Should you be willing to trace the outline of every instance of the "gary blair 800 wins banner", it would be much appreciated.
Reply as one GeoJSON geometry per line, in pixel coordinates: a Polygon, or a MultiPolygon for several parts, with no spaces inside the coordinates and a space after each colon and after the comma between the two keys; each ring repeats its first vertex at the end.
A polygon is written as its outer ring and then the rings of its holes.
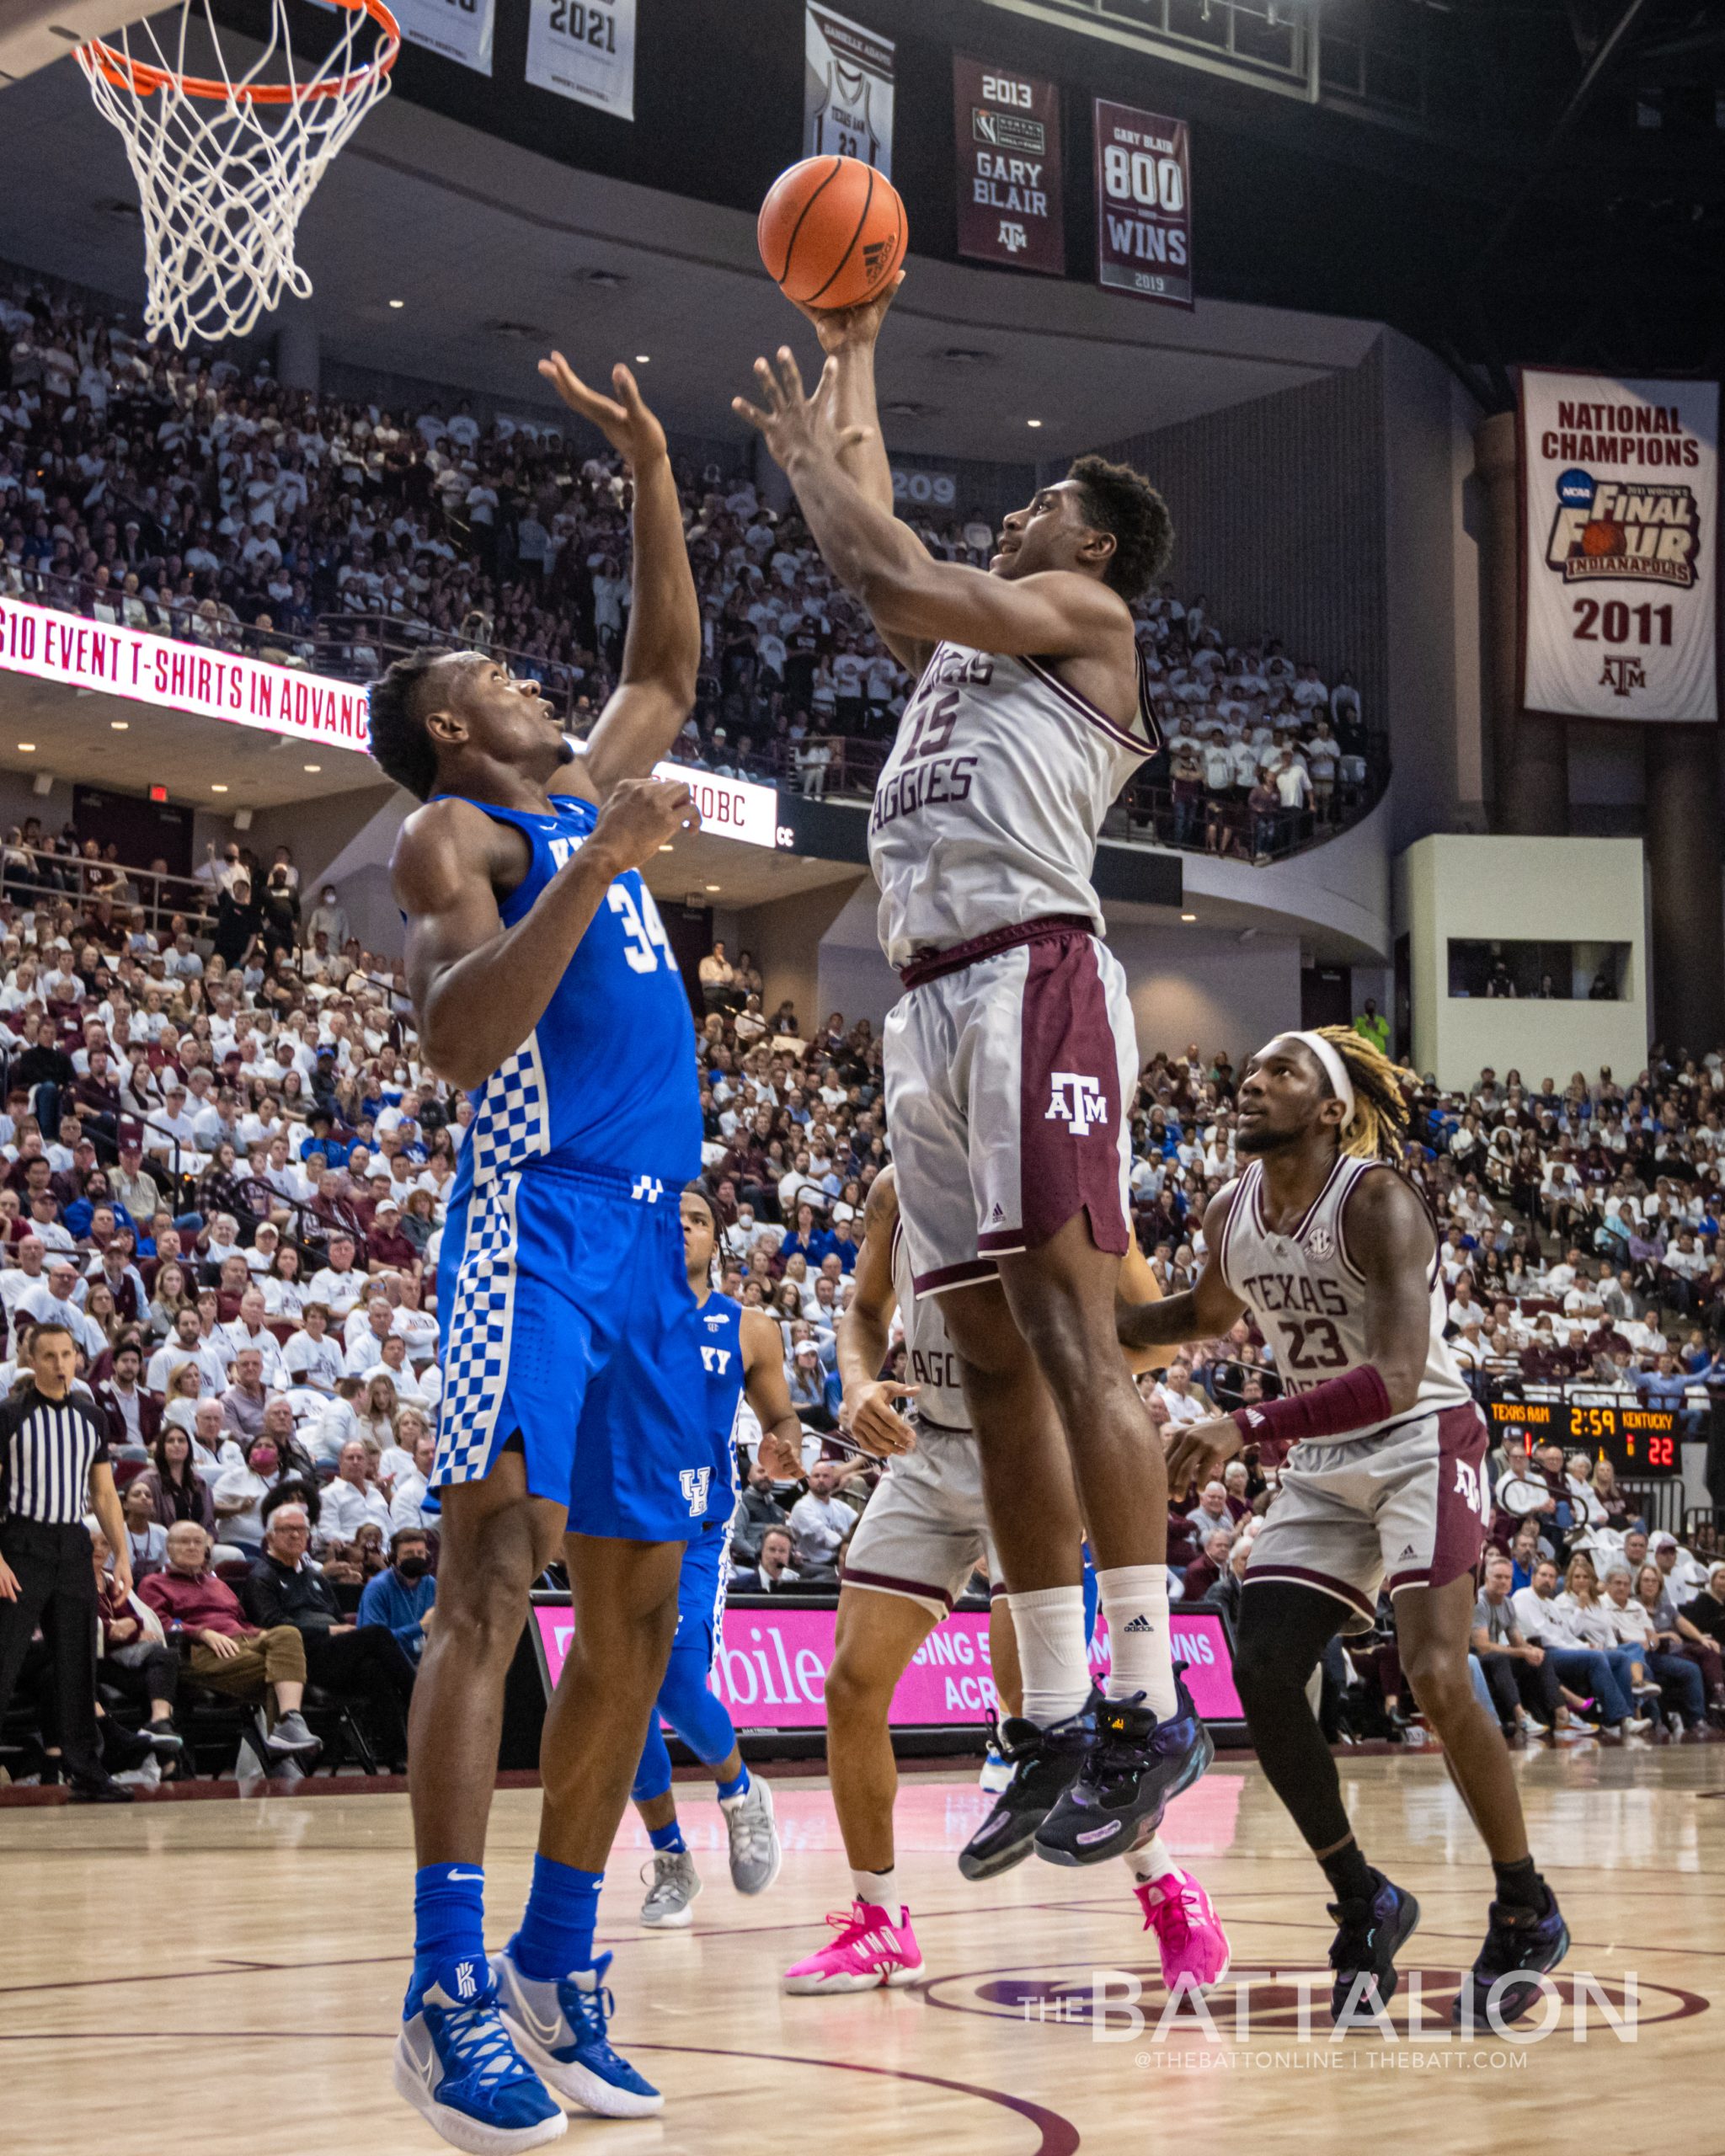
{"type": "Polygon", "coordinates": [[[1103,286],[1190,309],[1194,304],[1191,260],[1190,184],[1188,127],[1185,121],[1168,119],[1097,98],[1094,107],[1098,282],[1103,286]]]}
{"type": "Polygon", "coordinates": [[[1624,382],[1589,375],[1525,369],[1521,378],[1520,404],[1524,523],[1523,703],[1530,709],[1567,716],[1673,721],[1717,720],[1717,519],[1718,385],[1709,382],[1624,382]]]}

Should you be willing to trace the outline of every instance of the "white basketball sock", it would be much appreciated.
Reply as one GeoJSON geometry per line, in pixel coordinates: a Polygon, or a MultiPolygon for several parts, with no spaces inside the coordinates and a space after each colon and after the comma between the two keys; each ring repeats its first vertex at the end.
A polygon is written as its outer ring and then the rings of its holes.
{"type": "Polygon", "coordinates": [[[897,1893],[895,1868],[881,1872],[872,1872],[852,1869],[851,1875],[855,1897],[868,1904],[888,1909],[889,1913],[895,1913],[895,1898],[897,1893]]]}
{"type": "Polygon", "coordinates": [[[1158,1833],[1147,1844],[1126,1854],[1124,1860],[1135,1880],[1140,1884],[1162,1877],[1178,1869],[1171,1851],[1158,1833]]]}
{"type": "Polygon", "coordinates": [[[1143,1693],[1145,1705],[1160,1719],[1175,1715],[1178,1706],[1171,1657],[1167,1572],[1161,1564],[1099,1570],[1097,1575],[1102,1609],[1108,1624],[1110,1669],[1105,1685],[1106,1697],[1117,1702],[1143,1693]]]}
{"type": "Polygon", "coordinates": [[[1044,1729],[1080,1712],[1090,1696],[1092,1683],[1087,1657],[1082,1587],[1077,1584],[1009,1594],[1023,1682],[1024,1717],[1044,1729]]]}

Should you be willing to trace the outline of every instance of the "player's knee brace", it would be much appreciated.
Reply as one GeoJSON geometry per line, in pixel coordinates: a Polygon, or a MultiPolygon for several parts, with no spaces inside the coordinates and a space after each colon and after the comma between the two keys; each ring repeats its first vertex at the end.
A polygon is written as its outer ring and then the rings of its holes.
{"type": "Polygon", "coordinates": [[[713,1764],[727,1757],[735,1743],[735,1729],[726,1710],[708,1684],[709,1659],[705,1652],[672,1652],[660,1692],[658,1709],[681,1741],[705,1764],[713,1764]]]}
{"type": "Polygon", "coordinates": [[[1341,1604],[1320,1591],[1292,1582],[1273,1581],[1252,1585],[1241,1598],[1241,1618],[1236,1629],[1233,1673],[1236,1689],[1250,1717],[1254,1709],[1290,1696],[1301,1696],[1329,1641],[1345,1615],[1341,1604]]]}

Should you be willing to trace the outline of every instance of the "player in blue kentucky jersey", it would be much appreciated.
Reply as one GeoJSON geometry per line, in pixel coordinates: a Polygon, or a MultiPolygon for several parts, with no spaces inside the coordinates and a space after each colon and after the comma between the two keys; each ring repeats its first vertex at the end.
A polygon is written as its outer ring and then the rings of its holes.
{"type": "Polygon", "coordinates": [[[701,620],[664,435],[626,368],[613,370],[614,399],[589,390],[556,355],[541,371],[625,458],[633,482],[633,605],[619,683],[578,759],[538,688],[478,652],[424,652],[393,665],[371,691],[371,751],[382,769],[425,803],[405,823],[392,863],[423,1059],[470,1093],[473,1109],[446,1219],[439,1281],[448,1343],[435,1480],[442,1508],[439,1620],[420,1668],[410,1724],[410,1785],[418,1858],[415,1958],[395,2061],[396,2087],[451,2144],[494,2156],[540,2146],[567,2128],[558,2098],[610,2116],[654,2113],[663,2100],[607,2043],[607,1956],[592,1955],[596,1896],[674,1634],[683,1544],[704,1527],[710,1460],[696,1310],[685,1273],[676,1193],[699,1168],[701,1130],[691,1010],[670,944],[638,871],[674,834],[699,821],[686,787],[651,777],[692,705],[701,620]],[[501,1955],[485,1955],[482,1868],[507,1675],[537,1575],[558,1556],[567,1558],[576,1625],[567,1663],[545,1721],[539,1849],[524,1921],[501,1955]]]}
{"type": "Polygon", "coordinates": [[[768,1784],[750,1775],[740,1756],[730,1716],[709,1684],[721,1631],[734,1508],[740,1493],[734,1431],[740,1401],[745,1396],[761,1428],[759,1457],[774,1475],[793,1478],[802,1473],[802,1428],[790,1401],[780,1329],[772,1318],[712,1290],[712,1272],[719,1230],[712,1201],[702,1184],[692,1182],[681,1193],[681,1213],[688,1284],[699,1306],[700,1353],[705,1367],[711,1486],[704,1529],[685,1547],[680,1585],[677,1630],[632,1791],[654,1849],[651,1883],[640,1916],[652,1928],[686,1927],[702,1885],[676,1819],[670,1754],[660,1727],[663,1720],[713,1773],[727,1826],[730,1876],[740,1893],[763,1892],[778,1876],[781,1854],[768,1784]]]}

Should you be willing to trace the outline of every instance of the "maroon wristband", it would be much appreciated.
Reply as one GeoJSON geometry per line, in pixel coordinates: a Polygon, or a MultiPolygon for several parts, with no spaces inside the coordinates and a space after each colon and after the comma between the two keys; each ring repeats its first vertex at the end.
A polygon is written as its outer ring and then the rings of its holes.
{"type": "Polygon", "coordinates": [[[1374,1364],[1366,1364],[1342,1376],[1324,1382],[1305,1393],[1274,1399],[1234,1411],[1232,1418],[1248,1442],[1271,1438],[1291,1444],[1304,1439],[1345,1435],[1388,1418],[1393,1408],[1382,1378],[1374,1364]]]}

